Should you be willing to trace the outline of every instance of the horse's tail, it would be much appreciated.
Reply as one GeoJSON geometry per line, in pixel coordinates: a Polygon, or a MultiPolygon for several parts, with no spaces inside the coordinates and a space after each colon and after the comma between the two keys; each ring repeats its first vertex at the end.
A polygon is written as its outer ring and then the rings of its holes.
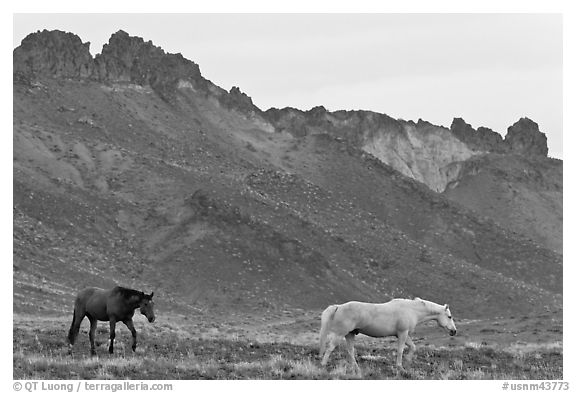
{"type": "Polygon", "coordinates": [[[74,309],[72,322],[69,330],[68,337],[68,341],[70,345],[73,345],[78,334],[80,329],[81,320],[83,317],[80,312],[79,307],[80,309],[79,299],[77,298],[75,302],[75,306],[74,309]]]}
{"type": "Polygon", "coordinates": [[[324,353],[326,345],[326,341],[329,327],[331,323],[338,308],[338,305],[329,305],[323,312],[321,316],[320,342],[319,347],[319,354],[321,358],[324,353]]]}
{"type": "Polygon", "coordinates": [[[73,318],[68,334],[68,343],[71,345],[73,345],[77,334],[75,330],[76,314],[76,310],[74,310],[74,314],[73,318]]]}

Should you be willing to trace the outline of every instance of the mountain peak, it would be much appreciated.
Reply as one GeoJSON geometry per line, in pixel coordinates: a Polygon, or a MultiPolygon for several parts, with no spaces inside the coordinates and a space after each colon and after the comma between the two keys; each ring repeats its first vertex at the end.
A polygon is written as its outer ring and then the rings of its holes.
{"type": "Polygon", "coordinates": [[[13,50],[13,68],[15,74],[22,74],[28,77],[35,75],[44,75],[68,78],[85,78],[90,76],[94,69],[94,61],[89,51],[90,43],[85,43],[75,34],[57,30],[45,30],[30,34],[23,39],[21,45],[13,50]]]}
{"type": "Polygon", "coordinates": [[[110,36],[109,43],[104,45],[102,53],[95,57],[98,79],[104,81],[135,83],[141,85],[150,85],[162,98],[167,98],[173,94],[180,80],[203,82],[198,65],[191,61],[186,59],[180,54],[173,54],[167,53],[160,47],[155,45],[150,41],[145,41],[141,37],[131,36],[122,29],[110,36]]]}
{"type": "Polygon", "coordinates": [[[518,121],[508,128],[508,132],[505,138],[505,142],[512,153],[534,156],[542,156],[547,157],[548,153],[547,138],[545,134],[540,131],[537,123],[527,117],[522,117],[518,121]]]}
{"type": "Polygon", "coordinates": [[[114,33],[112,34],[111,38],[115,36],[119,36],[130,37],[130,35],[125,31],[121,29],[114,33]]]}
{"type": "Polygon", "coordinates": [[[205,81],[201,76],[198,65],[179,54],[167,54],[163,49],[140,37],[130,36],[127,32],[120,30],[113,34],[100,53],[93,58],[89,50],[90,43],[84,43],[77,35],[57,30],[44,30],[28,35],[14,51],[13,61],[15,74],[20,74],[28,78],[39,76],[94,79],[104,82],[126,82],[151,86],[162,98],[168,98],[175,90],[179,80],[195,81],[200,85],[205,85],[205,81]]]}

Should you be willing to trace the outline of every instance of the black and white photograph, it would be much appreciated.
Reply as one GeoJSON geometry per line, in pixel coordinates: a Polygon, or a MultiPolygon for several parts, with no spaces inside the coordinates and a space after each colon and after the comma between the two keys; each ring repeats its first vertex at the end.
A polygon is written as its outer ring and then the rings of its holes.
{"type": "Polygon", "coordinates": [[[395,381],[397,388],[412,381],[492,380],[489,390],[571,390],[564,353],[564,295],[563,228],[564,15],[560,12],[316,13],[13,13],[12,81],[12,200],[12,272],[12,328],[12,391],[181,390],[178,381],[219,380],[347,380],[347,391],[363,380],[395,381]]]}

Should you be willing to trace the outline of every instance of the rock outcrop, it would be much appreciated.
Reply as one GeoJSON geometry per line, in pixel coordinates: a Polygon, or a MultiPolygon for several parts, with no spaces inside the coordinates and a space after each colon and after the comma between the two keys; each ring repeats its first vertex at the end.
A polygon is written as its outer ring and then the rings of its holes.
{"type": "Polygon", "coordinates": [[[239,87],[234,86],[230,90],[228,94],[221,95],[220,102],[226,107],[230,109],[234,109],[238,110],[243,113],[255,113],[253,112],[261,113],[261,110],[254,105],[252,99],[248,95],[241,91],[239,87]]]}
{"type": "Polygon", "coordinates": [[[164,98],[170,97],[176,90],[178,83],[182,80],[190,82],[196,87],[206,87],[206,81],[202,77],[198,65],[179,54],[172,54],[166,53],[161,48],[156,46],[150,41],[145,42],[142,38],[131,36],[121,30],[111,36],[109,43],[104,45],[102,53],[95,56],[96,72],[94,76],[100,81],[117,82],[128,82],[140,85],[150,85],[158,94],[164,98]]]}
{"type": "Polygon", "coordinates": [[[467,144],[470,149],[477,151],[500,153],[506,153],[507,148],[501,135],[491,129],[484,127],[479,127],[476,131],[471,125],[467,123],[461,118],[454,118],[450,130],[458,139],[467,144]]]}
{"type": "Polygon", "coordinates": [[[89,51],[89,43],[83,43],[77,35],[56,30],[52,31],[45,30],[27,36],[19,47],[13,51],[14,80],[26,81],[40,76],[89,79],[105,83],[129,83],[151,87],[159,96],[168,101],[172,100],[181,86],[191,87],[197,92],[213,96],[225,106],[242,111],[255,111],[255,107],[250,98],[236,88],[229,93],[203,78],[198,65],[179,54],[166,53],[163,49],[139,37],[134,37],[121,30],[113,34],[100,53],[93,58],[89,51]]]}
{"type": "Polygon", "coordinates": [[[540,156],[547,157],[548,153],[547,140],[545,134],[539,131],[538,124],[528,118],[521,118],[513,125],[508,128],[508,132],[505,138],[488,128],[480,127],[475,131],[470,125],[460,118],[454,118],[450,130],[456,137],[469,146],[472,150],[476,151],[496,153],[508,153],[529,156],[540,156]]]}
{"type": "Polygon", "coordinates": [[[90,43],[82,43],[81,39],[74,34],[56,30],[52,31],[44,30],[29,34],[23,39],[21,45],[13,50],[13,72],[20,77],[28,78],[34,75],[42,75],[67,78],[90,78],[94,72],[94,60],[89,50],[90,43]]]}
{"type": "Polygon", "coordinates": [[[522,118],[508,128],[508,132],[504,141],[511,153],[528,156],[536,156],[547,157],[548,153],[547,138],[545,134],[539,131],[538,124],[528,118],[522,118]]]}

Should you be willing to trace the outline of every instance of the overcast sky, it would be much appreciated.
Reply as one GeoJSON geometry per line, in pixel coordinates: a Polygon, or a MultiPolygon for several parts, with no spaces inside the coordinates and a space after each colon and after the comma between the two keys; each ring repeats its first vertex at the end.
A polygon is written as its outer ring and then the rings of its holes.
{"type": "Polygon", "coordinates": [[[203,76],[225,89],[238,85],[262,109],[290,106],[305,110],[323,104],[328,110],[351,109],[372,110],[408,120],[423,119],[448,128],[454,117],[462,117],[475,128],[485,126],[505,135],[507,128],[520,118],[526,116],[537,122],[547,137],[551,157],[562,158],[562,16],[558,14],[138,14],[14,14],[14,48],[29,33],[44,29],[58,29],[75,33],[85,42],[90,41],[92,55],[99,53],[111,34],[121,29],[152,42],[168,52],[182,54],[199,65],[203,76]]]}

